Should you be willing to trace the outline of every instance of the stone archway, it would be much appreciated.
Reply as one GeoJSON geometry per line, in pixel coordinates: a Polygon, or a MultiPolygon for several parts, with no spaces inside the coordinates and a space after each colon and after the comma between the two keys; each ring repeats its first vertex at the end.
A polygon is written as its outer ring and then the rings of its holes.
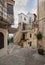
{"type": "Polygon", "coordinates": [[[2,32],[0,32],[0,49],[4,48],[4,36],[2,32]]]}

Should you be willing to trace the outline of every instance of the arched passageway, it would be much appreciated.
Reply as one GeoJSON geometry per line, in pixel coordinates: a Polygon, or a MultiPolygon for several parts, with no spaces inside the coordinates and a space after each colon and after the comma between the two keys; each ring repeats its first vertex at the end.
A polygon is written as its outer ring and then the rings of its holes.
{"type": "Polygon", "coordinates": [[[2,32],[0,32],[0,49],[4,48],[4,36],[2,32]]]}

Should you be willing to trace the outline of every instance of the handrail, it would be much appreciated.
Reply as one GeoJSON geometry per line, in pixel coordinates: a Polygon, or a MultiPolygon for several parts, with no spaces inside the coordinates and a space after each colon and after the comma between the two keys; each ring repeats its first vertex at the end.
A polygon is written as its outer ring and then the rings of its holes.
{"type": "Polygon", "coordinates": [[[42,18],[38,20],[35,21],[41,21],[45,19],[45,17],[42,18]]]}
{"type": "Polygon", "coordinates": [[[15,42],[19,41],[21,37],[22,33],[21,34],[21,30],[18,30],[15,37],[15,42]],[[20,35],[19,36],[19,34],[20,34],[20,35]]]}

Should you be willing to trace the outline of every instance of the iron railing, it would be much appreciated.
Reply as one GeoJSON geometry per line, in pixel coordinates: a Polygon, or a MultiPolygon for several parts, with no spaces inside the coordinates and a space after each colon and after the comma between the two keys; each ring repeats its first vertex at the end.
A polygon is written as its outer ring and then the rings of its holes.
{"type": "Polygon", "coordinates": [[[31,25],[30,24],[26,24],[22,29],[23,30],[30,30],[31,29],[31,25]]]}

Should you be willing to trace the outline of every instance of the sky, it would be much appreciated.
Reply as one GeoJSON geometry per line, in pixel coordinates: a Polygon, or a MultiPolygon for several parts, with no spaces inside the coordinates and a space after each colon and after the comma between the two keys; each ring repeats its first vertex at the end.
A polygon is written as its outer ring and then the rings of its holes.
{"type": "Polygon", "coordinates": [[[14,9],[14,24],[16,25],[11,26],[17,28],[18,26],[18,14],[21,13],[27,14],[28,12],[32,13],[36,13],[37,15],[37,0],[15,0],[14,9]]]}

